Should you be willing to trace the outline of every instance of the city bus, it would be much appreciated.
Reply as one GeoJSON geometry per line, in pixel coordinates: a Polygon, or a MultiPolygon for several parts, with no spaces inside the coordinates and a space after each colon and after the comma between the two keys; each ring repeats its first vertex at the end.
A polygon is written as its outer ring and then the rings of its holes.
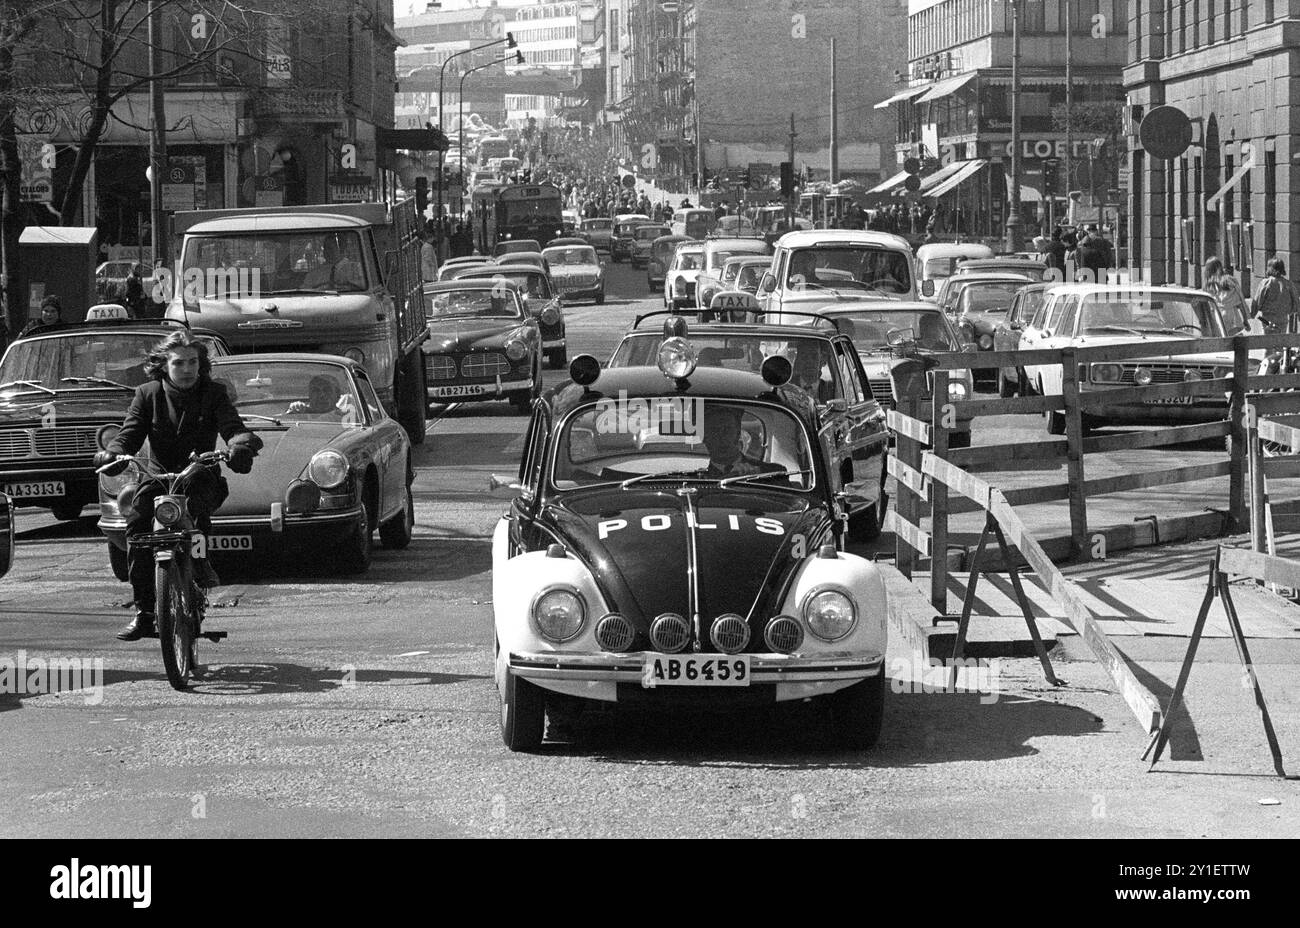
{"type": "Polygon", "coordinates": [[[550,184],[531,184],[527,185],[506,185],[483,191],[482,197],[475,191],[475,203],[479,250],[484,254],[491,254],[499,241],[514,239],[536,239],[544,248],[552,239],[563,235],[563,196],[560,189],[550,184]]]}
{"type": "Polygon", "coordinates": [[[487,136],[479,139],[477,152],[478,158],[477,163],[480,168],[486,168],[490,159],[508,157],[512,154],[510,141],[502,136],[487,136]]]}

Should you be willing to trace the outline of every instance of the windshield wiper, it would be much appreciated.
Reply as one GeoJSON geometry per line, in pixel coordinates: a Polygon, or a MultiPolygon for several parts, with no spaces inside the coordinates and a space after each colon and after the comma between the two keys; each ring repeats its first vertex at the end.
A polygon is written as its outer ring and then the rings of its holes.
{"type": "Polygon", "coordinates": [[[135,388],[129,386],[121,383],[103,378],[93,377],[66,377],[60,379],[60,383],[70,382],[73,383],[86,383],[109,386],[115,388],[133,392],[135,388]]]}
{"type": "Polygon", "coordinates": [[[251,418],[260,420],[270,422],[277,426],[281,426],[282,422],[276,418],[256,414],[240,413],[241,418],[251,418]]]}
{"type": "Polygon", "coordinates": [[[620,482],[620,489],[626,489],[632,485],[643,481],[653,479],[676,480],[714,480],[718,478],[705,477],[703,471],[689,473],[681,472],[675,474],[671,472],[665,473],[652,473],[639,475],[620,482]]]}
{"type": "Polygon", "coordinates": [[[25,386],[53,395],[57,395],[57,391],[35,382],[27,380],[17,380],[0,384],[0,389],[4,389],[12,386],[25,386]]]}
{"type": "Polygon", "coordinates": [[[786,478],[811,474],[811,468],[793,471],[783,472],[779,471],[745,475],[741,475],[725,478],[719,481],[719,486],[728,487],[738,483],[756,480],[763,480],[775,477],[781,477],[786,478]]]}
{"type": "Polygon", "coordinates": [[[1146,331],[1152,330],[1139,330],[1127,327],[1116,325],[1103,325],[1101,326],[1092,326],[1088,327],[1088,331],[1117,331],[1140,336],[1146,331]]]}

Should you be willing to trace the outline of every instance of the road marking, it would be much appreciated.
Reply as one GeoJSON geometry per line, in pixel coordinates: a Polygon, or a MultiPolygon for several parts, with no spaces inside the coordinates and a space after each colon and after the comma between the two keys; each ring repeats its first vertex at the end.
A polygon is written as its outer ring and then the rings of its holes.
{"type": "Polygon", "coordinates": [[[427,650],[418,650],[398,654],[396,657],[409,657],[430,654],[431,652],[427,650]]]}

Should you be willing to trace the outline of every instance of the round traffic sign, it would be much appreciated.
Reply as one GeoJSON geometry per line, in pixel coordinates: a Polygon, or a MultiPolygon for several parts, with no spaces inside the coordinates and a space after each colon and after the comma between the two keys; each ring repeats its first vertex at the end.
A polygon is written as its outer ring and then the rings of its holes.
{"type": "Polygon", "coordinates": [[[1153,109],[1145,115],[1139,127],[1139,140],[1144,150],[1153,157],[1165,160],[1170,160],[1177,157],[1187,150],[1192,140],[1192,126],[1187,114],[1175,106],[1163,105],[1153,109]]]}
{"type": "Polygon", "coordinates": [[[636,187],[636,179],[634,174],[626,174],[621,178],[621,183],[624,188],[631,189],[636,187]]]}
{"type": "Polygon", "coordinates": [[[903,169],[906,173],[914,175],[920,172],[921,165],[919,159],[914,157],[907,157],[903,163],[903,169]]]}
{"type": "Polygon", "coordinates": [[[919,189],[921,185],[921,181],[918,175],[914,174],[910,174],[905,178],[903,186],[910,191],[915,191],[919,189]]]}

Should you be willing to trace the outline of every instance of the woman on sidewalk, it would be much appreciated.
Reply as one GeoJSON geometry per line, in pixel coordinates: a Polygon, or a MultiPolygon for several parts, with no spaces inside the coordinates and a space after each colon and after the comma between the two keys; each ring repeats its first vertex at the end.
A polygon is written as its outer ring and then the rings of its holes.
{"type": "Polygon", "coordinates": [[[1225,273],[1222,261],[1216,256],[1211,256],[1205,263],[1203,271],[1204,289],[1215,297],[1220,307],[1226,334],[1233,335],[1247,328],[1247,310],[1245,297],[1235,276],[1225,273]]]}

